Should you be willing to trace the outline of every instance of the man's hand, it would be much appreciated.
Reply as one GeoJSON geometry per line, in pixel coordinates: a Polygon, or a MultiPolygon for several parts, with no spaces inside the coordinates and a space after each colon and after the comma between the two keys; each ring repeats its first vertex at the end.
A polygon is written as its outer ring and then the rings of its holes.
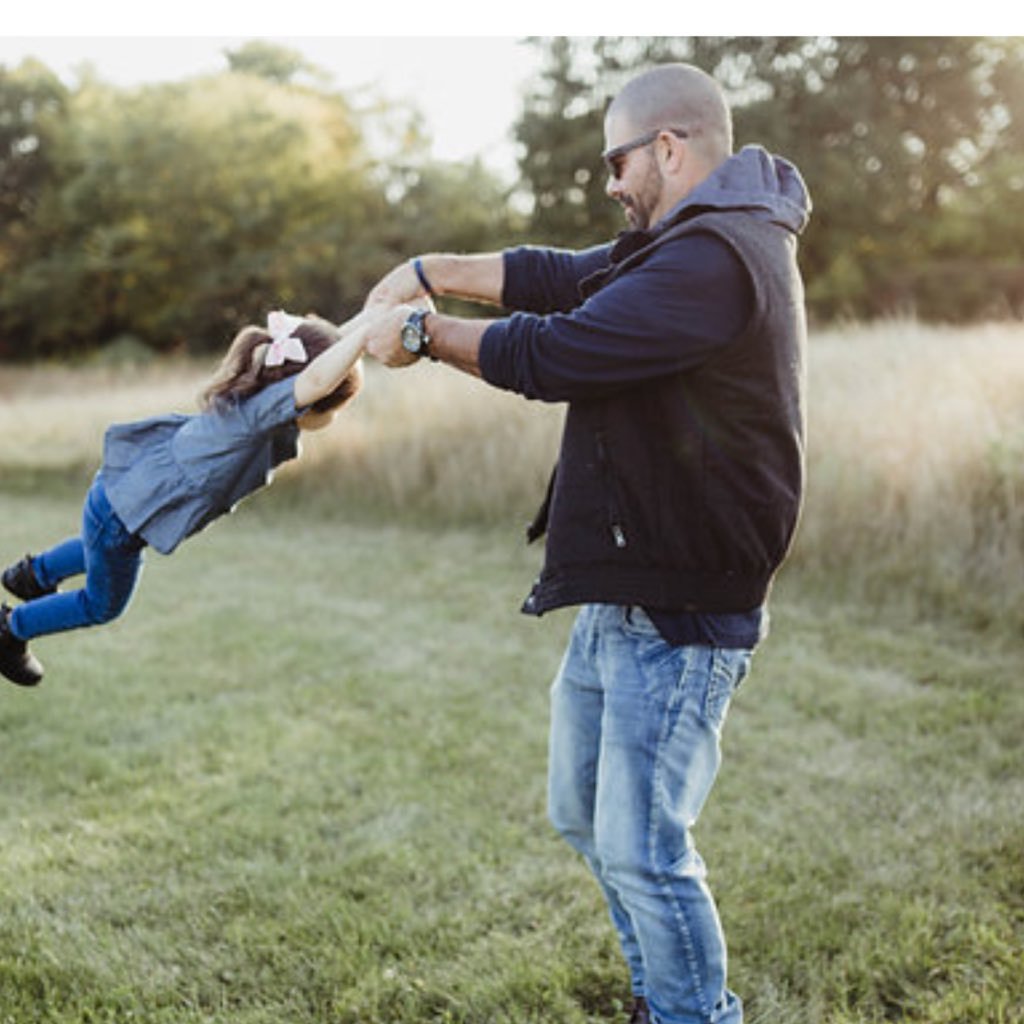
{"type": "Polygon", "coordinates": [[[394,268],[380,280],[369,293],[364,304],[366,310],[382,307],[392,307],[398,304],[409,303],[419,299],[429,298],[417,276],[411,261],[407,261],[394,268]]]}
{"type": "Polygon", "coordinates": [[[367,337],[365,352],[384,365],[393,368],[407,366],[418,361],[419,357],[404,348],[401,341],[401,329],[414,309],[412,305],[403,304],[389,308],[382,308],[378,311],[368,306],[360,316],[370,315],[375,318],[366,325],[367,337]]]}

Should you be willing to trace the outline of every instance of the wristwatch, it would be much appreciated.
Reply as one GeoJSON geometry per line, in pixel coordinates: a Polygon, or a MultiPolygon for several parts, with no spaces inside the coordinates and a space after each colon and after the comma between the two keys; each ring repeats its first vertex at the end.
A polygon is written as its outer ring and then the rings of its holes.
{"type": "Polygon", "coordinates": [[[417,357],[427,356],[432,358],[429,347],[431,340],[425,329],[425,319],[430,311],[417,309],[410,314],[401,330],[401,341],[404,349],[417,357]]]}

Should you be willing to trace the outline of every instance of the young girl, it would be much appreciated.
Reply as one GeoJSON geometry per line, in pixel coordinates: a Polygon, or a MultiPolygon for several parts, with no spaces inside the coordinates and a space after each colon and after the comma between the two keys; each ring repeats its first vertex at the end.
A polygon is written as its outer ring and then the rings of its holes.
{"type": "Polygon", "coordinates": [[[299,431],[326,427],[338,409],[354,397],[362,383],[360,360],[365,339],[357,318],[341,329],[317,318],[299,318],[277,311],[269,315],[267,329],[247,326],[236,335],[217,373],[203,391],[199,415],[172,414],[109,427],[105,435],[103,461],[84,503],[82,533],[37,556],[28,556],[2,572],[3,587],[25,602],[14,609],[0,605],[0,672],[17,685],[34,686],[43,678],[43,667],[26,646],[34,637],[109,622],[125,611],[141,569],[143,548],[149,545],[165,555],[219,516],[229,513],[240,500],[270,482],[274,467],[299,455],[299,431]],[[84,572],[84,588],[57,594],[58,582],[84,572]]]}

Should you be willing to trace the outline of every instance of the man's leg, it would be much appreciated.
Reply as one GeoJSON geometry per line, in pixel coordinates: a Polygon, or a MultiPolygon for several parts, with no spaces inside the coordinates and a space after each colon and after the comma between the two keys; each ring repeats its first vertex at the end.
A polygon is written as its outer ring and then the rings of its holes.
{"type": "Polygon", "coordinates": [[[587,861],[604,892],[629,970],[633,995],[640,996],[645,992],[642,960],[632,923],[616,892],[605,883],[595,850],[594,814],[604,700],[597,665],[597,619],[601,610],[596,606],[585,606],[578,614],[569,644],[551,690],[551,720],[549,764],[548,813],[555,828],[587,861]]]}
{"type": "Polygon", "coordinates": [[[720,735],[731,697],[748,669],[750,652],[700,647],[672,648],[664,642],[642,609],[603,607],[594,637],[603,701],[594,803],[594,854],[606,887],[614,891],[632,924],[641,951],[645,992],[655,1024],[736,1024],[743,1019],[740,1001],[726,987],[726,949],[714,901],[704,880],[705,868],[690,835],[715,778],[720,762],[720,735]]]}

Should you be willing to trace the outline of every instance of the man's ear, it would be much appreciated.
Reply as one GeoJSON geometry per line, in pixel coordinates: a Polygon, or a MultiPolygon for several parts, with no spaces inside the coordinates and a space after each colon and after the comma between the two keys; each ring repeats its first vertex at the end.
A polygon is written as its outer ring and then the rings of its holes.
{"type": "Polygon", "coordinates": [[[686,140],[680,138],[670,133],[663,133],[656,142],[657,150],[663,171],[667,173],[678,174],[683,170],[688,160],[692,159],[693,154],[686,140]]]}

